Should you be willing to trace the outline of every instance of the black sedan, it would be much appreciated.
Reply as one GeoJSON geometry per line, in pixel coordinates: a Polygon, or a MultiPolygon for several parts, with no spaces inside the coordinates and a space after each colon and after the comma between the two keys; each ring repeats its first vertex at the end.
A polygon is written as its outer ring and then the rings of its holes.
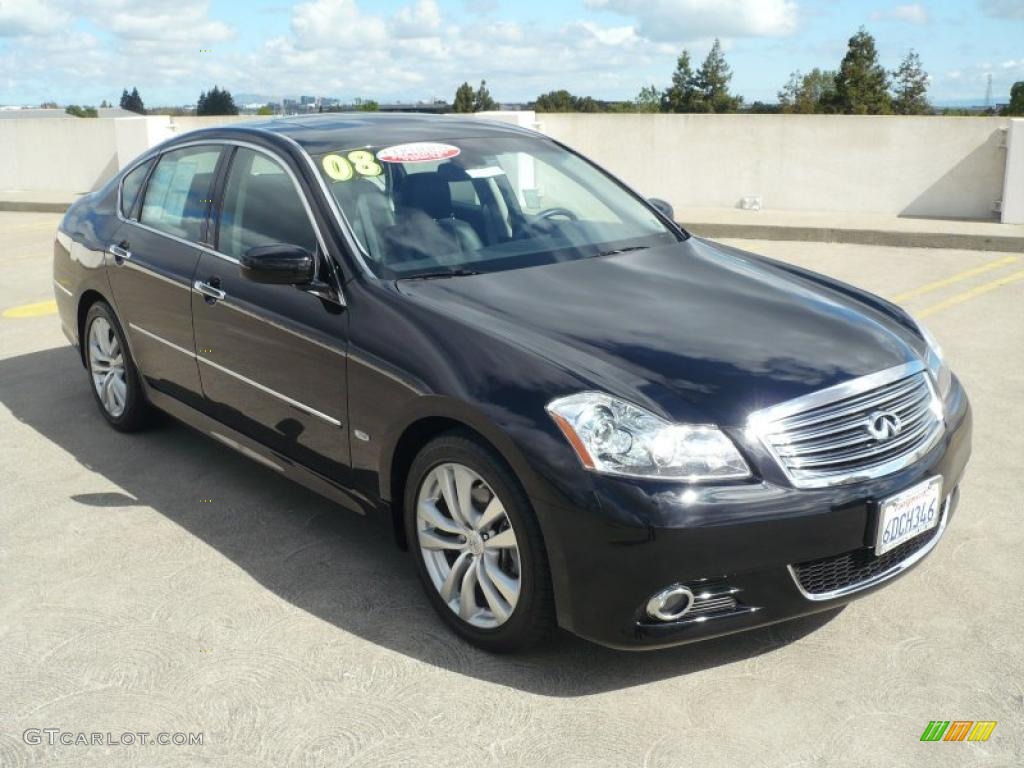
{"type": "Polygon", "coordinates": [[[900,308],[851,286],[784,264],[698,239],[674,224],[668,204],[646,199],[557,141],[510,125],[455,117],[328,115],[209,129],[183,135],[147,152],[101,189],[75,202],[59,226],[53,276],[63,329],[79,352],[102,415],[116,430],[140,430],[155,407],[350,509],[382,520],[411,554],[431,602],[456,633],[496,652],[519,649],[543,639],[556,624],[599,643],[623,648],[655,648],[738,631],[834,607],[889,582],[933,550],[951,520],[970,451],[971,416],[967,398],[929,334],[900,308]]]}

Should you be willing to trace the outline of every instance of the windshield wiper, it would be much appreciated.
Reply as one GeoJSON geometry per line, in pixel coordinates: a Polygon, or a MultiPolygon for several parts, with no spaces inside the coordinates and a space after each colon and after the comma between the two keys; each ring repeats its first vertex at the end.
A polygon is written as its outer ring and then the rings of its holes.
{"type": "Polygon", "coordinates": [[[621,254],[629,252],[644,250],[649,248],[651,246],[637,246],[629,246],[600,252],[594,256],[597,257],[603,257],[621,254]]]}
{"type": "Polygon", "coordinates": [[[426,279],[434,279],[475,275],[482,274],[478,271],[461,268],[453,268],[447,269],[425,272],[409,276],[396,278],[403,280],[426,279]]]}

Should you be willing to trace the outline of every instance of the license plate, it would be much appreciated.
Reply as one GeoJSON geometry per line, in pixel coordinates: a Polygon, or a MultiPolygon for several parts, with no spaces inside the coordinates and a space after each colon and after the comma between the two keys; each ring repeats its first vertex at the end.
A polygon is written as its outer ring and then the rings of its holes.
{"type": "Polygon", "coordinates": [[[900,493],[882,500],[880,507],[879,523],[875,551],[876,557],[932,529],[938,524],[941,510],[940,504],[942,485],[942,476],[935,476],[900,493]]]}

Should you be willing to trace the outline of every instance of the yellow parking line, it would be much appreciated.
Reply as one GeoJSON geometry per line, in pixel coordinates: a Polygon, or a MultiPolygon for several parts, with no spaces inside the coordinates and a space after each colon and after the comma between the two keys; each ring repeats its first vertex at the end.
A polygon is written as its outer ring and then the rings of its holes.
{"type": "Polygon", "coordinates": [[[1002,268],[1018,261],[1019,257],[1013,256],[1008,256],[980,266],[925,285],[913,290],[891,297],[892,301],[899,303],[940,289],[972,277],[1002,268]]]}
{"type": "Polygon", "coordinates": [[[1024,280],[1024,270],[1019,271],[951,297],[937,304],[915,313],[917,318],[924,318],[951,307],[973,299],[984,294],[1020,280],[1024,280]]]}
{"type": "Polygon", "coordinates": [[[2,312],[2,316],[6,318],[26,318],[43,316],[57,313],[57,305],[55,300],[49,300],[40,302],[12,307],[7,309],[2,312]]]}

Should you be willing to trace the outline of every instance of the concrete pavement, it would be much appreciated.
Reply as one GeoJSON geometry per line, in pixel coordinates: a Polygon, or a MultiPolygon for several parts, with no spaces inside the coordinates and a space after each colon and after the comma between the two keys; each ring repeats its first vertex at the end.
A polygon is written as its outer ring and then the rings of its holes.
{"type": "Polygon", "coordinates": [[[424,601],[407,555],[394,550],[388,534],[175,422],[131,437],[110,430],[96,411],[83,370],[49,312],[51,238],[57,215],[0,213],[0,522],[0,766],[15,766],[482,766],[832,766],[836,765],[1009,766],[1024,760],[1024,619],[1018,607],[1024,586],[1021,455],[1024,451],[1024,315],[1024,260],[1014,254],[750,241],[732,243],[833,275],[900,300],[927,319],[974,400],[976,450],[963,487],[961,507],[942,542],[922,566],[887,589],[841,611],[701,644],[643,655],[613,652],[561,634],[547,648],[519,657],[491,657],[454,639],[424,601]],[[24,743],[26,728],[71,733],[202,733],[202,745],[56,745],[24,743]],[[920,743],[925,726],[933,719],[999,721],[986,743],[920,743]]]}

